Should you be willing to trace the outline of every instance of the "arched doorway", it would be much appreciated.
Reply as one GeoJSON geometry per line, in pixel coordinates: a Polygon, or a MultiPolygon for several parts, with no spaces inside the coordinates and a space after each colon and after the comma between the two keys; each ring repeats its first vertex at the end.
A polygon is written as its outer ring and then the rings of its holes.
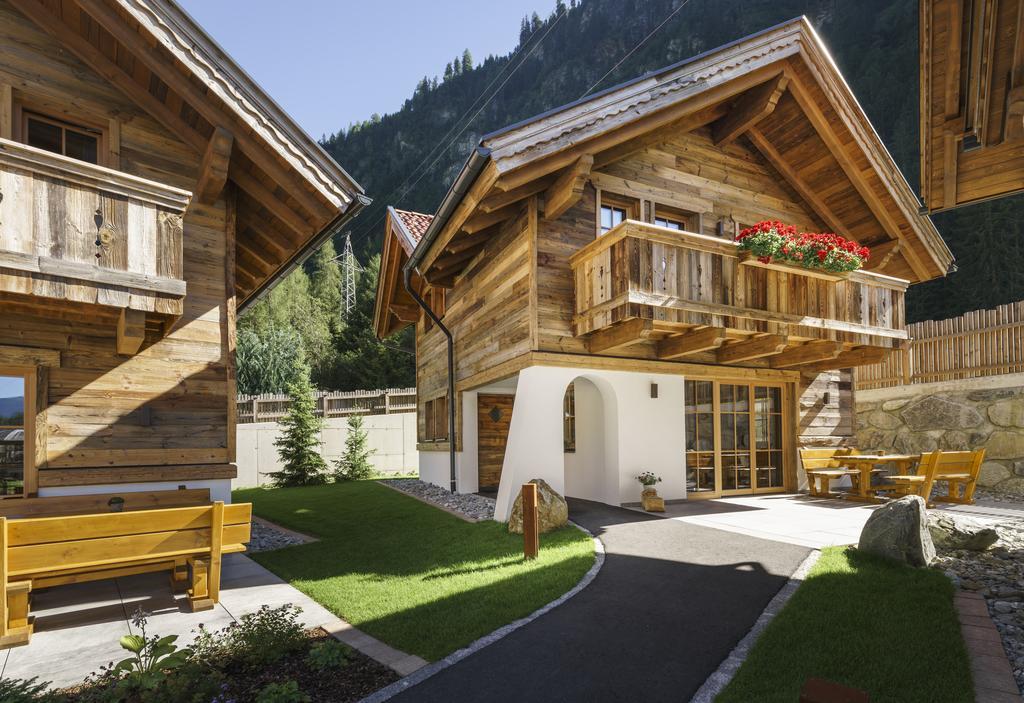
{"type": "Polygon", "coordinates": [[[566,496],[614,504],[619,504],[617,435],[614,392],[606,381],[581,376],[574,379],[566,388],[563,403],[564,482],[566,496]]]}

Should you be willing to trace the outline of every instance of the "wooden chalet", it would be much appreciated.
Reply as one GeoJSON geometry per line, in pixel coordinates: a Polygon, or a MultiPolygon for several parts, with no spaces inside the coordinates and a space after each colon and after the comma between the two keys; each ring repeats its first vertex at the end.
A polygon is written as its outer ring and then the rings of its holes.
{"type": "Polygon", "coordinates": [[[617,504],[639,500],[638,472],[651,470],[665,479],[658,489],[669,500],[797,489],[803,481],[797,470],[797,445],[840,443],[852,435],[850,368],[883,358],[906,342],[904,295],[908,285],[945,275],[953,258],[888,154],[814,30],[802,17],[484,137],[415,246],[393,214],[385,238],[377,321],[379,335],[416,323],[421,478],[464,492],[498,489],[497,518],[506,518],[519,485],[538,476],[568,495],[617,504]],[[834,278],[800,268],[765,266],[740,257],[733,237],[740,229],[763,219],[779,219],[809,231],[834,231],[873,249],[866,269],[834,278]],[[454,335],[455,465],[451,475],[445,335],[424,313],[413,323],[399,266],[413,271],[412,286],[454,335]]]}
{"type": "Polygon", "coordinates": [[[926,210],[936,212],[1009,194],[1024,191],[1024,0],[920,0],[920,89],[921,193],[926,210]]]}
{"type": "Polygon", "coordinates": [[[6,409],[0,488],[4,498],[63,496],[82,493],[207,489],[214,499],[229,500],[230,481],[235,475],[235,322],[237,314],[365,206],[363,191],[171,0],[0,0],[0,343],[0,386],[20,401],[20,408],[6,409]]]}

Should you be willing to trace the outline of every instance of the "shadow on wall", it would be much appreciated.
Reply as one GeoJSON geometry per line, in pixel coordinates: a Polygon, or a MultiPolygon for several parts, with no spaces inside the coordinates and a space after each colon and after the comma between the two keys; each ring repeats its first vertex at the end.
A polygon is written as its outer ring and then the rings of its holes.
{"type": "MultiPolygon", "coordinates": [[[[566,451],[564,457],[565,496],[614,504],[619,501],[617,409],[615,393],[609,383],[599,379],[593,380],[581,375],[572,382],[572,400],[566,404],[566,412],[575,415],[571,419],[575,426],[574,451],[566,451]]],[[[563,437],[571,432],[568,421],[563,427],[563,437]]]]}

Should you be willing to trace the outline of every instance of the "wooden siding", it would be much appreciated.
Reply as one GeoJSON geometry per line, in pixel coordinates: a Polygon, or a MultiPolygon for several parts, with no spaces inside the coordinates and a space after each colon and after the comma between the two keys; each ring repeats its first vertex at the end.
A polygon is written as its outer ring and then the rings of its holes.
{"type": "MultiPolygon", "coordinates": [[[[49,350],[60,354],[59,365],[48,369],[48,380],[36,409],[37,433],[42,442],[37,461],[40,487],[162,480],[171,481],[229,478],[234,474],[232,449],[234,388],[231,379],[228,342],[234,335],[230,283],[226,273],[231,257],[234,220],[229,208],[231,193],[213,205],[192,204],[184,216],[180,278],[187,285],[179,319],[165,331],[150,318],[142,348],[135,356],[116,354],[117,308],[76,302],[40,305],[29,296],[2,293],[0,299],[5,324],[0,329],[0,345],[49,350]]],[[[67,120],[82,116],[115,123],[120,136],[119,169],[126,173],[187,191],[195,186],[200,156],[74,57],[52,37],[0,0],[0,41],[6,49],[0,59],[0,82],[13,86],[14,100],[26,99],[67,120]]]]}
{"type": "MultiPolygon", "coordinates": [[[[456,379],[461,380],[485,371],[530,351],[530,268],[531,232],[536,226],[536,210],[526,205],[518,216],[500,225],[498,232],[447,293],[444,321],[455,337],[456,379]]],[[[425,401],[445,394],[447,389],[447,363],[446,340],[440,329],[433,324],[428,331],[422,315],[416,334],[418,426],[418,437],[424,438],[425,401]]],[[[456,412],[461,417],[461,403],[457,403],[456,412]]]]}
{"type": "Polygon", "coordinates": [[[799,418],[798,443],[799,447],[835,447],[849,445],[854,435],[854,409],[851,371],[829,371],[818,374],[802,374],[798,386],[798,414],[799,418]],[[828,392],[828,402],[824,401],[828,392]]]}

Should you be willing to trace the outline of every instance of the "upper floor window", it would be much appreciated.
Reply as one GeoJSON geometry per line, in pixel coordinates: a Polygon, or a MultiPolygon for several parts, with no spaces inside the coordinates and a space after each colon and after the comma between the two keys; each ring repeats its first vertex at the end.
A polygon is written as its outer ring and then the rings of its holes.
{"type": "Polygon", "coordinates": [[[599,233],[604,234],[626,220],[639,218],[639,203],[635,200],[602,192],[599,197],[598,219],[599,233]]]}
{"type": "Polygon", "coordinates": [[[22,128],[23,141],[31,146],[93,164],[99,164],[103,134],[102,130],[73,124],[24,110],[22,128]]]}
{"type": "Polygon", "coordinates": [[[654,225],[676,230],[697,232],[695,231],[699,231],[698,224],[699,220],[697,214],[676,208],[656,204],[654,208],[654,225]]]}

